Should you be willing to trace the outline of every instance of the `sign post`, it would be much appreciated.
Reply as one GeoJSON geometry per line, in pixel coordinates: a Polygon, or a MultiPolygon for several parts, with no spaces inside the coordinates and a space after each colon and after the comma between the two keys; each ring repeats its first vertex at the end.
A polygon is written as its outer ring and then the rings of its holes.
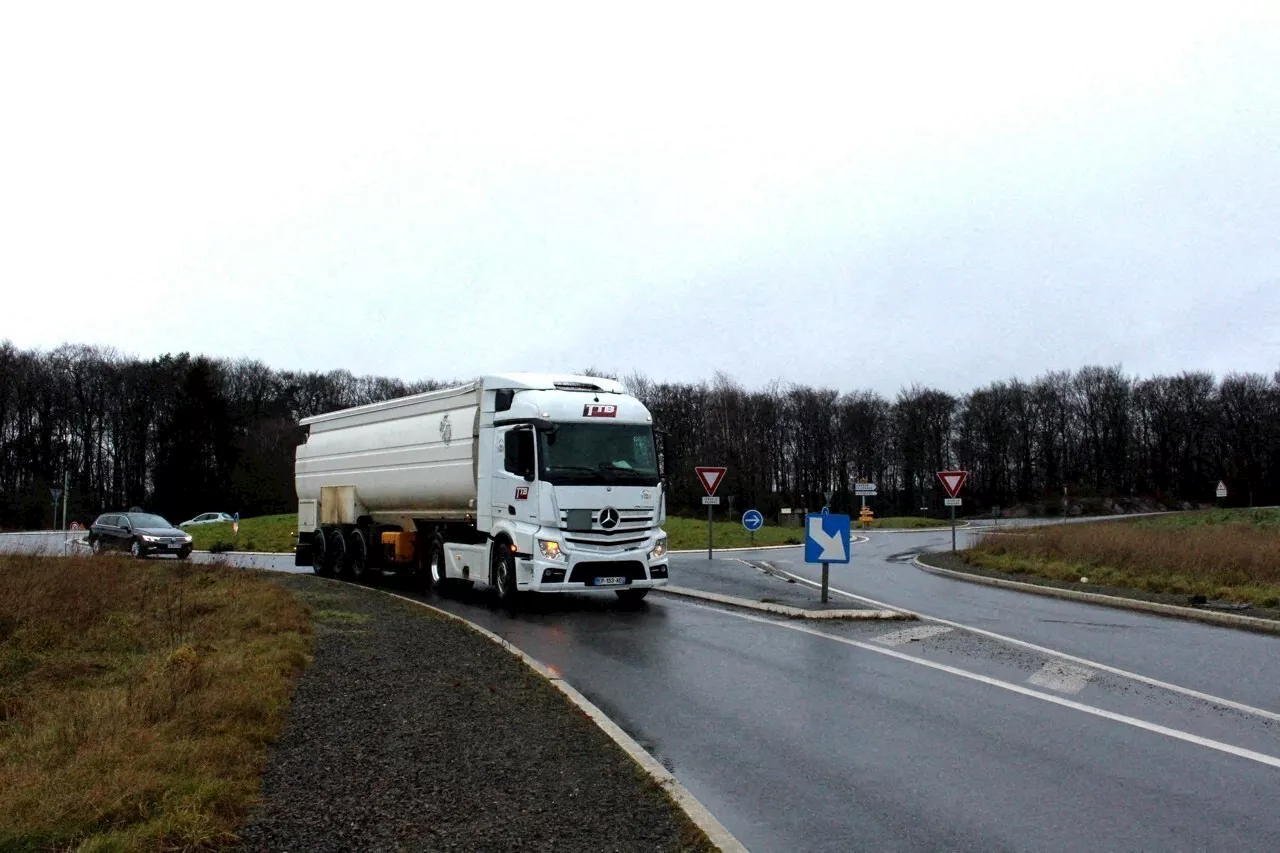
{"type": "Polygon", "coordinates": [[[805,562],[810,563],[820,563],[822,567],[821,602],[827,603],[829,596],[829,563],[849,563],[851,555],[850,542],[850,516],[825,513],[806,514],[805,533],[805,562]]]}
{"type": "Polygon", "coordinates": [[[961,505],[962,500],[957,496],[968,475],[968,471],[959,471],[951,470],[937,472],[937,476],[941,482],[948,496],[944,502],[950,509],[952,552],[956,552],[956,533],[955,522],[956,518],[955,507],[961,505]]]}
{"type": "Polygon", "coordinates": [[[867,504],[866,501],[867,497],[873,497],[878,495],[877,484],[868,482],[864,480],[859,480],[854,486],[855,495],[861,499],[861,509],[865,509],[867,504]]]}
{"type": "Polygon", "coordinates": [[[749,531],[750,537],[750,544],[754,548],[754,532],[763,526],[763,517],[761,513],[754,509],[750,509],[743,514],[742,521],[743,526],[749,531]]]}
{"type": "Polygon", "coordinates": [[[723,480],[727,468],[715,466],[701,466],[695,467],[695,471],[707,494],[703,499],[703,504],[708,506],[708,559],[711,560],[713,555],[713,507],[719,504],[719,498],[715,497],[715,491],[723,480]]]}

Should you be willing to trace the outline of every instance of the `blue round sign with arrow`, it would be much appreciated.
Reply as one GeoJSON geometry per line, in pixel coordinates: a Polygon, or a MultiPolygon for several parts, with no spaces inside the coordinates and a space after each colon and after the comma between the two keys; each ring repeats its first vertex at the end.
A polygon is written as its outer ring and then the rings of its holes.
{"type": "Polygon", "coordinates": [[[764,520],[762,515],[758,510],[752,509],[745,512],[742,517],[742,525],[749,531],[753,532],[759,529],[763,526],[764,520]]]}

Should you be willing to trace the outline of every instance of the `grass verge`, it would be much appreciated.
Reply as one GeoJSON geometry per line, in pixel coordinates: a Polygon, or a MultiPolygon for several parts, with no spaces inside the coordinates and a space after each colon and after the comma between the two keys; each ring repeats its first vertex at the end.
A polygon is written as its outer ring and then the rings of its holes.
{"type": "Polygon", "coordinates": [[[236,551],[255,551],[293,553],[297,526],[297,514],[288,514],[245,518],[240,521],[238,535],[234,534],[231,523],[193,525],[184,529],[193,537],[193,547],[197,550],[236,551]]]}
{"type": "Polygon", "coordinates": [[[1213,511],[1123,522],[1042,526],[1012,535],[986,535],[964,555],[966,563],[986,570],[1062,582],[1085,583],[1146,592],[1244,603],[1263,608],[1280,607],[1280,529],[1273,511],[1213,511]]]}
{"type": "MultiPolygon", "coordinates": [[[[737,521],[715,521],[713,525],[715,548],[732,548],[743,547],[804,544],[803,532],[800,527],[789,528],[766,526],[754,532],[754,543],[751,534],[737,521]]],[[[705,549],[707,545],[707,523],[705,519],[669,517],[663,526],[669,537],[669,547],[673,550],[688,550],[705,549]]]]}
{"type": "MultiPolygon", "coordinates": [[[[876,518],[870,524],[870,529],[921,529],[950,528],[950,520],[913,516],[895,517],[876,518]]],[[[855,528],[862,529],[862,524],[857,521],[857,516],[855,512],[853,519],[855,528]]],[[[959,525],[962,519],[957,519],[959,525]]]]}
{"type": "Polygon", "coordinates": [[[308,663],[312,639],[308,610],[287,591],[251,573],[218,567],[81,557],[0,556],[0,789],[0,851],[71,849],[82,851],[209,849],[228,842],[256,797],[268,747],[279,731],[295,677],[308,663]]]}

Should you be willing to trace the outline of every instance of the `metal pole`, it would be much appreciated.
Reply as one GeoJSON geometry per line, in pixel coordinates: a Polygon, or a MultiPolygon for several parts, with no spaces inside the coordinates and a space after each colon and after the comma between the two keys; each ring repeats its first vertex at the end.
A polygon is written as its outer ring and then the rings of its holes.
{"type": "Polygon", "coordinates": [[[952,547],[952,552],[956,553],[956,538],[955,515],[955,507],[953,504],[950,508],[951,529],[952,547]]]}
{"type": "Polygon", "coordinates": [[[828,588],[829,576],[828,563],[824,562],[822,564],[822,575],[821,602],[825,604],[828,602],[828,588]]]}
{"type": "Polygon", "coordinates": [[[69,472],[64,471],[63,505],[62,530],[65,531],[67,527],[67,513],[69,489],[69,472]]]}
{"type": "Polygon", "coordinates": [[[713,542],[713,506],[708,503],[708,559],[712,560],[713,542]]]}

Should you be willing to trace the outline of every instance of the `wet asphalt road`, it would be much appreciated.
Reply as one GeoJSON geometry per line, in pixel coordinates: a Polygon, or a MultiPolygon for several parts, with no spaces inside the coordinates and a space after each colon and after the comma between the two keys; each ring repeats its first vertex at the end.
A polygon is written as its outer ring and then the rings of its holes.
{"type": "MultiPolygon", "coordinates": [[[[484,625],[559,672],[655,754],[752,851],[941,850],[1280,850],[1280,722],[1222,707],[950,626],[931,622],[796,623],[654,594],[638,612],[618,608],[609,594],[539,598],[514,618],[493,607],[488,595],[477,591],[423,599],[484,625]]],[[[832,568],[832,584],[843,590],[1280,712],[1280,639],[1009,592],[930,576],[893,556],[950,544],[944,534],[873,534],[856,548],[852,566],[832,568]]],[[[673,583],[722,587],[736,575],[753,598],[776,582],[789,602],[805,595],[803,584],[784,584],[742,561],[754,561],[816,579],[797,549],[720,556],[709,565],[704,555],[673,558],[673,583]]],[[[241,557],[233,562],[285,569],[290,557],[241,557]]]]}

